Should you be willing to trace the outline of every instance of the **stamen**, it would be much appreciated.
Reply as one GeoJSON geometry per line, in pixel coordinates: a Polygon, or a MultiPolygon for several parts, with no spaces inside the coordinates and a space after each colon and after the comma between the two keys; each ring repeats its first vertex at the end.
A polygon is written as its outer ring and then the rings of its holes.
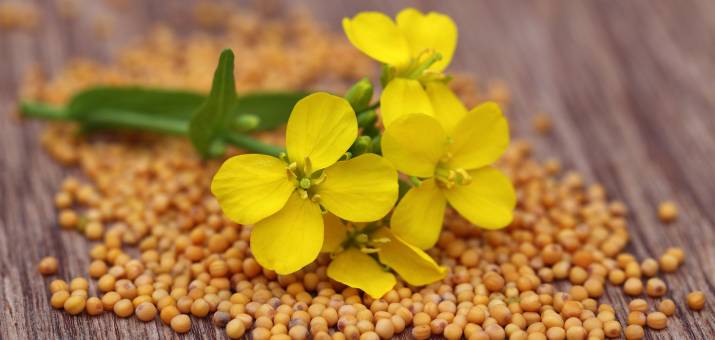
{"type": "Polygon", "coordinates": [[[315,194],[311,197],[311,201],[315,203],[320,203],[321,201],[321,196],[319,194],[315,194]]]}

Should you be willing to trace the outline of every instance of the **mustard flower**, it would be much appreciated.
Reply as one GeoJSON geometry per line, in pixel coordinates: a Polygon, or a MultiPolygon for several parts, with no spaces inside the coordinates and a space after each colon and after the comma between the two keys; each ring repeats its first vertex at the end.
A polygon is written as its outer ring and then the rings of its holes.
{"type": "Polygon", "coordinates": [[[451,61],[457,42],[457,29],[455,23],[446,15],[434,12],[424,14],[410,7],[400,12],[394,21],[383,13],[375,12],[361,12],[351,19],[343,18],[343,29],[350,42],[357,48],[372,58],[386,64],[392,71],[381,98],[383,125],[388,126],[402,114],[417,113],[431,114],[427,112],[416,111],[415,108],[428,106],[430,100],[446,92],[451,92],[444,82],[444,77],[441,73],[451,61]]]}
{"type": "Polygon", "coordinates": [[[241,224],[254,224],[251,234],[250,242],[253,255],[262,266],[281,274],[288,274],[296,271],[315,260],[323,244],[324,230],[322,211],[326,210],[344,219],[361,222],[375,221],[386,215],[397,201],[397,171],[383,158],[374,154],[364,154],[351,159],[342,160],[357,136],[357,123],[354,111],[345,99],[325,93],[315,93],[300,100],[294,107],[287,123],[286,138],[286,156],[279,158],[257,154],[245,154],[232,157],[224,162],[213,179],[211,189],[225,214],[232,220],[241,224]]]}
{"type": "Polygon", "coordinates": [[[402,115],[386,128],[382,140],[382,153],[400,172],[422,179],[419,185],[410,189],[398,204],[391,217],[391,227],[394,233],[406,241],[423,249],[433,246],[437,240],[442,226],[445,207],[448,202],[460,215],[481,228],[494,229],[504,227],[511,222],[513,209],[516,203],[515,193],[509,178],[491,166],[504,152],[509,142],[508,124],[497,104],[490,102],[481,105],[468,112],[463,112],[452,98],[441,97],[431,115],[420,113],[402,115]]]}
{"type": "Polygon", "coordinates": [[[332,214],[325,214],[325,239],[323,244],[322,251],[331,253],[333,258],[327,269],[327,275],[334,280],[355,288],[359,288],[375,298],[379,298],[393,288],[396,283],[396,278],[388,269],[392,270],[399,274],[401,278],[411,285],[419,286],[429,284],[444,278],[447,272],[446,268],[439,266],[430,256],[420,249],[412,245],[393,233],[390,229],[379,222],[369,223],[356,223],[344,222],[332,214]]]}
{"type": "Polygon", "coordinates": [[[374,59],[395,68],[398,74],[407,75],[426,60],[438,54],[440,58],[428,66],[429,70],[439,72],[443,71],[451,61],[457,42],[457,29],[455,23],[446,15],[434,12],[424,14],[413,8],[407,8],[398,13],[395,21],[383,13],[377,12],[361,12],[351,19],[343,18],[342,25],[345,33],[349,41],[362,52],[374,59]]]}

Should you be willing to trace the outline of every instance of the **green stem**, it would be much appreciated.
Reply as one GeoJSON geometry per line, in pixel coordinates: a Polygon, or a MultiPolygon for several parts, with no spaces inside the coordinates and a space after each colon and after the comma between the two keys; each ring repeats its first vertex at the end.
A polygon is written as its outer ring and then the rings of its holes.
{"type": "Polygon", "coordinates": [[[23,116],[33,118],[49,119],[56,120],[66,120],[71,119],[68,111],[61,107],[54,106],[38,102],[33,102],[23,101],[20,106],[21,111],[23,116]]]}
{"type": "Polygon", "coordinates": [[[160,117],[128,111],[118,111],[105,109],[96,111],[94,114],[86,116],[82,122],[89,127],[108,128],[114,128],[137,129],[169,134],[187,136],[189,131],[189,125],[187,121],[180,119],[175,119],[164,117],[160,117]]]}
{"type": "Polygon", "coordinates": [[[229,133],[224,137],[226,142],[233,145],[248,151],[269,155],[277,157],[286,150],[280,147],[264,143],[249,136],[239,133],[229,133]]]}

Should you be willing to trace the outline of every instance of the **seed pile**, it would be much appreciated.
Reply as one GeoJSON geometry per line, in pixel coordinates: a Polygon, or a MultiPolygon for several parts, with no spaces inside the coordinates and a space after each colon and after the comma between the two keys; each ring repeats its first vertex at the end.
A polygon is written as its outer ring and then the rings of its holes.
{"type": "MultiPolygon", "coordinates": [[[[178,333],[189,332],[196,318],[208,318],[234,340],[250,333],[254,339],[387,339],[406,330],[417,340],[440,334],[448,339],[597,339],[620,337],[639,339],[645,335],[644,326],[656,331],[665,328],[679,303],[698,311],[706,305],[703,292],[693,292],[682,302],[657,275],[661,272],[673,272],[686,260],[682,248],[665,249],[661,257],[640,260],[623,251],[630,237],[627,228],[627,207],[621,202],[608,200],[603,186],[586,184],[578,172],[563,173],[558,160],[540,162],[532,158],[530,145],[522,140],[514,143],[499,164],[513,180],[519,200],[513,224],[504,230],[490,231],[476,229],[451,211],[437,246],[428,253],[451,271],[446,280],[424,287],[410,287],[401,283],[379,300],[330,280],[326,275],[327,255],[295,274],[281,276],[258,266],[249,249],[250,226],[237,225],[226,219],[207,188],[219,162],[200,160],[186,140],[142,135],[106,135],[85,139],[75,136],[71,125],[51,125],[43,139],[43,146],[62,163],[79,166],[84,176],[65,178],[55,198],[60,228],[78,231],[93,243],[86,277],[50,281],[51,306],[73,315],[83,313],[92,316],[107,312],[144,321],[160,320],[178,333]],[[619,323],[614,306],[598,302],[607,285],[621,286],[624,294],[632,297],[626,324],[619,323]],[[642,298],[646,295],[658,302],[651,304],[642,298]]],[[[309,19],[298,15],[289,20],[271,21],[247,14],[229,18],[226,34],[211,38],[204,36],[179,40],[167,29],[158,30],[146,43],[124,50],[115,66],[106,67],[87,62],[73,65],[50,84],[35,76],[26,93],[60,104],[74,91],[90,84],[115,84],[136,83],[207,90],[217,54],[227,45],[238,52],[237,72],[239,91],[270,88],[319,88],[340,91],[362,74],[369,74],[373,67],[341,38],[323,31],[309,19]]],[[[485,96],[507,102],[509,93],[502,83],[495,83],[484,96],[470,80],[458,77],[452,85],[470,104],[485,96]]],[[[57,273],[57,259],[45,258],[37,268],[44,275],[57,273]]]]}

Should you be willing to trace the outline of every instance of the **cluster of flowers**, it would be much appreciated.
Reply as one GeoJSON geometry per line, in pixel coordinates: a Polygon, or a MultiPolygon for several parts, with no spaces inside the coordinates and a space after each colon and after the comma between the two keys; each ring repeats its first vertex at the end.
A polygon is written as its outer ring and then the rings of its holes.
{"type": "Polygon", "coordinates": [[[476,226],[491,229],[504,227],[511,222],[516,199],[510,179],[491,165],[502,155],[509,143],[508,123],[495,103],[488,102],[468,110],[447,85],[450,78],[442,72],[449,64],[456,46],[457,28],[448,16],[432,12],[424,14],[414,9],[400,11],[395,21],[382,13],[364,12],[342,22],[348,39],[359,50],[383,64],[381,80],[383,89],[378,103],[383,130],[372,136],[379,147],[363,148],[361,152],[349,152],[366,131],[360,128],[354,104],[344,98],[321,92],[302,98],[293,109],[286,129],[286,153],[278,157],[256,154],[243,154],[227,159],[214,177],[211,188],[226,215],[237,223],[253,225],[250,243],[252,254],[261,265],[280,274],[293,273],[315,260],[322,251],[333,256],[326,275],[339,282],[361,289],[373,297],[380,297],[396,284],[394,272],[411,285],[424,285],[443,279],[447,271],[423,251],[435,245],[439,236],[447,204],[476,226]],[[409,184],[406,194],[400,195],[400,182],[409,184]]]}

